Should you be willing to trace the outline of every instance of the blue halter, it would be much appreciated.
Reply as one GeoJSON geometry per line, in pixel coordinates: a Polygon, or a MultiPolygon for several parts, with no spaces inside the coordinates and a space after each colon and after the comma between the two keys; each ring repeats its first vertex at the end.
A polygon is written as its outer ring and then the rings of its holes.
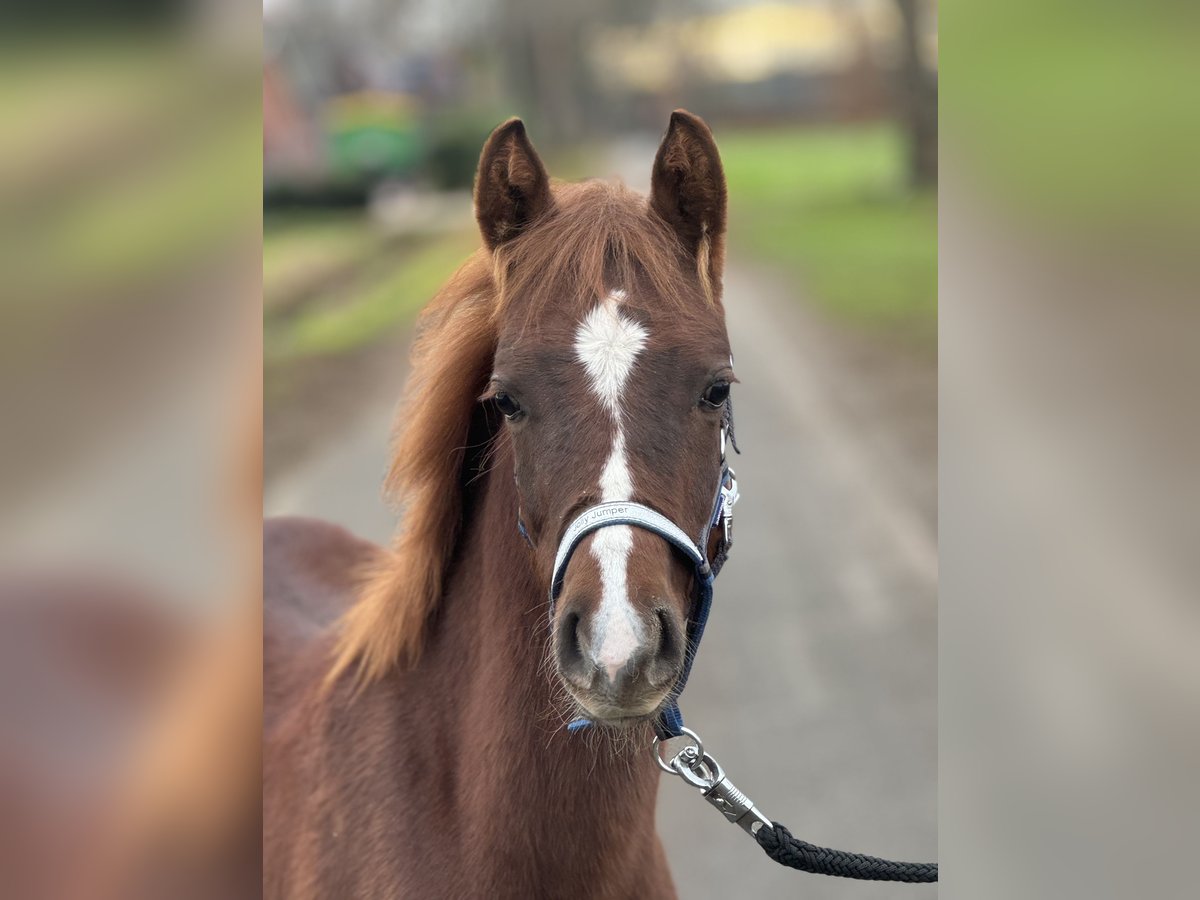
{"type": "MultiPolygon", "coordinates": [[[[714,581],[725,561],[732,543],[732,511],[739,496],[735,474],[726,461],[726,446],[731,424],[728,420],[721,429],[721,472],[712,512],[698,540],[694,540],[666,516],[645,505],[629,501],[601,503],[585,510],[573,520],[566,530],[557,550],[552,576],[549,600],[550,618],[553,622],[554,604],[561,592],[567,567],[576,549],[586,536],[604,527],[623,525],[638,527],[656,534],[681,551],[695,566],[696,588],[692,614],[688,618],[685,655],[681,674],[668,696],[654,724],[657,735],[664,740],[683,734],[683,720],[678,705],[678,698],[686,683],[711,609],[714,581]],[[716,550],[711,561],[707,555],[707,548],[714,530],[717,534],[716,550]]],[[[568,730],[574,732],[593,724],[587,718],[579,718],[568,724],[568,730]]]]}

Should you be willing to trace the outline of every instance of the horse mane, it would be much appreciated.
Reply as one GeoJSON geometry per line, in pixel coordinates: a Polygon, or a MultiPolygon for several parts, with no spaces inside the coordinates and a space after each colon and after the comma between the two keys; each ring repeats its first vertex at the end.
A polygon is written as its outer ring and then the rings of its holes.
{"type": "Polygon", "coordinates": [[[412,368],[394,430],[391,461],[384,493],[403,510],[401,524],[390,549],[362,577],[360,595],[341,619],[329,685],[354,668],[359,687],[378,679],[394,667],[412,666],[419,657],[425,634],[442,597],[444,578],[463,526],[463,491],[471,474],[467,465],[468,433],[491,374],[501,314],[519,302],[529,323],[550,303],[575,303],[584,309],[614,286],[643,285],[646,297],[682,308],[699,293],[710,303],[720,302],[708,280],[695,267],[671,229],[649,209],[644,197],[618,184],[590,181],[554,186],[552,207],[523,233],[490,251],[478,249],[442,288],[420,316],[412,357],[412,368]]]}

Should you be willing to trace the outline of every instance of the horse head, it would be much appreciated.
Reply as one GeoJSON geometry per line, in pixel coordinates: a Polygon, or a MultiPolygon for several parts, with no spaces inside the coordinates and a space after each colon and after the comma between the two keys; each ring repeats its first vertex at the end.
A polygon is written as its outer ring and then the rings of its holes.
{"type": "MultiPolygon", "coordinates": [[[[661,513],[692,535],[706,535],[719,475],[730,384],[735,380],[720,294],[727,197],[721,163],[711,132],[699,118],[677,110],[654,160],[649,198],[604,181],[553,186],[519,119],[497,128],[484,146],[475,187],[475,212],[500,290],[495,315],[495,352],[484,397],[503,418],[501,439],[511,443],[522,528],[539,571],[550,574],[563,533],[578,514],[597,504],[631,500],[661,513]]],[[[627,525],[615,525],[587,534],[567,565],[551,621],[553,666],[570,696],[592,721],[623,726],[653,715],[667,699],[684,666],[686,625],[696,588],[696,567],[657,534],[627,525]]]]}

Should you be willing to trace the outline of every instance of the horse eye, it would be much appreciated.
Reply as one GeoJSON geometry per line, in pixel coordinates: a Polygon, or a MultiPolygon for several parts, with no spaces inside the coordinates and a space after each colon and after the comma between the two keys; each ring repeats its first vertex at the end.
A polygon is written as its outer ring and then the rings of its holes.
{"type": "Polygon", "coordinates": [[[511,420],[520,414],[521,410],[520,404],[510,395],[502,391],[496,393],[493,398],[500,412],[507,418],[511,420]]]}
{"type": "Polygon", "coordinates": [[[706,391],[702,398],[702,402],[706,405],[715,408],[721,407],[727,400],[730,394],[730,384],[727,382],[718,382],[711,385],[706,391]]]}

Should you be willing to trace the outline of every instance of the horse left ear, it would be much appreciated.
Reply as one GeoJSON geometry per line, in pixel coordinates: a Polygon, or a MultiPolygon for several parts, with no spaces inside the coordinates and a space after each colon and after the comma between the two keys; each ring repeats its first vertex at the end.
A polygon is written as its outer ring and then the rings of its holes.
{"type": "Polygon", "coordinates": [[[710,129],[702,119],[679,108],[672,113],[667,132],[657,152],[652,173],[650,201],[651,207],[675,232],[688,252],[696,259],[702,284],[711,295],[714,285],[719,289],[724,260],[724,243],[727,214],[727,189],[720,155],[710,129]]]}
{"type": "Polygon", "coordinates": [[[475,212],[483,240],[489,250],[517,235],[551,206],[551,192],[548,174],[526,133],[522,119],[511,118],[494,130],[482,150],[474,190],[475,212]]]}

